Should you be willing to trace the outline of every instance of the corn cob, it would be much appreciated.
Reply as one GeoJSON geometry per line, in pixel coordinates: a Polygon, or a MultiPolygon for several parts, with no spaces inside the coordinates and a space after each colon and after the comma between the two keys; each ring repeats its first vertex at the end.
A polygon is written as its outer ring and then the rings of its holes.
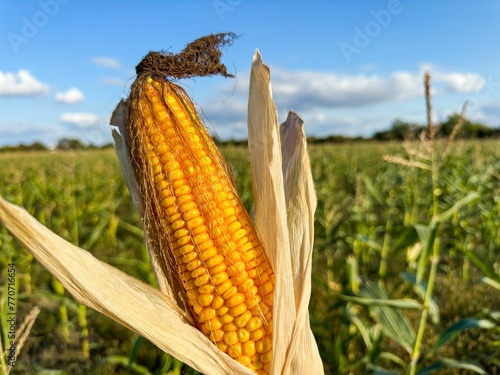
{"type": "Polygon", "coordinates": [[[154,230],[162,249],[161,253],[156,255],[166,267],[163,272],[176,278],[181,286],[197,326],[218,348],[258,374],[269,374],[272,355],[272,311],[274,291],[274,274],[250,219],[238,197],[224,161],[200,120],[190,99],[182,88],[163,78],[143,76],[134,83],[129,100],[128,130],[132,162],[146,202],[146,223],[154,223],[155,228],[144,228],[154,230]]]}

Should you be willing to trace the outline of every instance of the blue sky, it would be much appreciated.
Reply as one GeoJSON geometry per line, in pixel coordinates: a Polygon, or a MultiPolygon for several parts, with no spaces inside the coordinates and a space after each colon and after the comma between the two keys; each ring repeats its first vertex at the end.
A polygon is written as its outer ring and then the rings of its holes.
{"type": "Polygon", "coordinates": [[[253,0],[142,1],[136,0],[5,0],[0,3],[0,146],[40,141],[49,145],[64,137],[76,137],[87,143],[103,144],[111,141],[108,119],[116,103],[127,94],[134,77],[134,68],[148,51],[161,49],[177,52],[194,39],[210,33],[231,31],[241,36],[224,51],[223,61],[236,78],[209,77],[180,81],[207,116],[209,126],[221,139],[246,138],[246,118],[249,72],[254,51],[257,47],[271,70],[274,97],[280,119],[284,120],[289,109],[304,117],[306,134],[318,136],[337,134],[370,136],[376,131],[388,128],[395,118],[425,123],[422,76],[426,70],[431,73],[434,93],[434,119],[440,120],[459,110],[465,100],[469,101],[468,117],[495,127],[500,126],[500,49],[497,44],[500,33],[500,2],[496,0],[459,1],[401,0],[376,1],[346,0],[317,1],[253,0]]]}

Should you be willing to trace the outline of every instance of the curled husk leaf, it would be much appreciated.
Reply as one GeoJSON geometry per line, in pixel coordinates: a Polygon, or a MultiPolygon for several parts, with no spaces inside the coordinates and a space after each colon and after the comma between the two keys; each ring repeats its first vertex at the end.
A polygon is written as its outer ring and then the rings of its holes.
{"type": "Polygon", "coordinates": [[[272,97],[270,70],[263,62],[260,53],[256,51],[253,60],[250,82],[248,117],[250,159],[252,167],[252,180],[255,203],[255,224],[260,233],[276,275],[273,336],[273,359],[271,369],[271,374],[310,374],[317,375],[325,373],[315,340],[310,329],[308,307],[311,288],[311,263],[314,233],[314,214],[317,202],[311,172],[306,140],[303,130],[303,122],[297,114],[290,112],[286,121],[279,127],[276,110],[272,97]]]}

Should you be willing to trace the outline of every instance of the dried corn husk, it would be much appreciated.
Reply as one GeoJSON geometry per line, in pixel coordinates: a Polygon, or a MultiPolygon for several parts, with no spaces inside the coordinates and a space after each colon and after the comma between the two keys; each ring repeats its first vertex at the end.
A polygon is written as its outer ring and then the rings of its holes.
{"type": "MultiPolygon", "coordinates": [[[[249,100],[249,143],[255,201],[255,225],[264,242],[276,276],[274,315],[272,374],[323,374],[322,364],[315,341],[310,329],[308,308],[311,286],[311,257],[313,245],[313,225],[316,199],[301,119],[291,111],[285,124],[279,125],[271,93],[270,73],[257,50],[252,66],[249,100]]],[[[252,374],[252,372],[222,352],[193,326],[175,287],[152,258],[161,292],[98,260],[86,251],[71,244],[51,232],[24,210],[0,198],[0,220],[7,228],[50,272],[56,276],[77,301],[104,314],[146,338],[163,350],[204,374],[252,374]]],[[[144,214],[144,203],[138,193],[137,182],[130,166],[125,132],[113,130],[118,157],[126,183],[140,214],[144,214]]],[[[124,130],[128,103],[122,100],[114,112],[111,123],[124,130]]],[[[155,247],[154,233],[147,233],[147,248],[155,247]]]]}

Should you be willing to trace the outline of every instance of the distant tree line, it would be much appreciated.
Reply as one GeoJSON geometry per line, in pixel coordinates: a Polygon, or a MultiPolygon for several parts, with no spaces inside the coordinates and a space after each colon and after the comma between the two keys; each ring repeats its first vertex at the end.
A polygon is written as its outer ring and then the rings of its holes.
{"type": "Polygon", "coordinates": [[[112,143],[106,144],[101,146],[97,146],[92,144],[87,145],[87,144],[81,142],[80,140],[76,139],[62,138],[54,147],[49,147],[44,144],[40,142],[34,142],[31,144],[22,144],[14,146],[5,146],[0,148],[0,152],[6,152],[29,151],[56,151],[60,150],[64,151],[71,150],[85,150],[104,149],[114,147],[112,143]]]}
{"type": "MultiPolygon", "coordinates": [[[[422,133],[427,133],[427,126],[414,123],[411,123],[396,119],[389,130],[381,131],[375,133],[373,139],[382,141],[391,140],[402,140],[406,138],[417,137],[422,133]]],[[[477,138],[483,138],[500,137],[500,128],[492,128],[480,123],[472,122],[465,118],[464,118],[461,126],[456,135],[457,138],[464,138],[468,139],[477,138]]],[[[452,132],[460,118],[459,114],[451,114],[445,122],[437,124],[437,137],[448,137],[452,132]]]]}
{"type": "MultiPolygon", "coordinates": [[[[332,135],[324,137],[317,137],[311,136],[307,138],[309,144],[334,143],[340,143],[366,141],[394,141],[403,140],[409,138],[416,138],[421,134],[427,132],[427,126],[397,119],[392,122],[391,127],[387,130],[377,132],[371,137],[350,137],[339,135],[332,135]]],[[[55,146],[49,148],[41,142],[37,142],[27,145],[22,144],[15,146],[5,146],[0,148],[0,152],[31,151],[83,150],[104,149],[114,147],[111,143],[102,146],[88,145],[83,143],[77,139],[62,138],[55,146]]],[[[462,125],[456,136],[458,138],[463,138],[467,139],[500,137],[500,128],[492,128],[480,123],[472,122],[464,117],[462,125]]],[[[438,137],[446,137],[450,135],[459,120],[459,114],[452,114],[443,122],[437,125],[438,137]]],[[[245,146],[248,144],[247,140],[235,140],[221,141],[216,138],[216,144],[227,146],[245,146]]]]}

